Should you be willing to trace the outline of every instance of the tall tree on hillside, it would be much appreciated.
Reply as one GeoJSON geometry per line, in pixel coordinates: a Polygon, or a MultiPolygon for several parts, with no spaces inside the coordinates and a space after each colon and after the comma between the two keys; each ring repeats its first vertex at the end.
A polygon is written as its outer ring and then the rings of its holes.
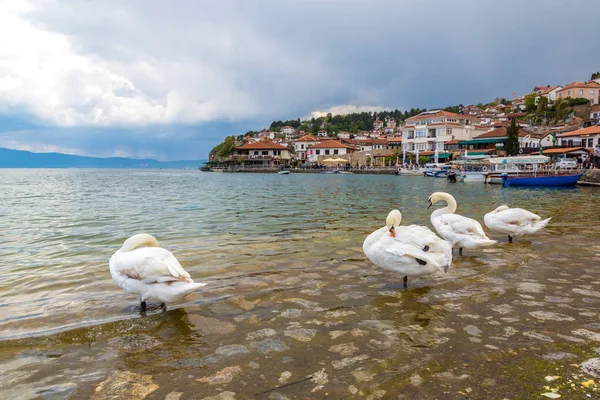
{"type": "Polygon", "coordinates": [[[516,118],[512,118],[510,126],[507,129],[507,134],[508,138],[506,144],[507,155],[513,155],[518,153],[519,147],[518,137],[519,129],[516,122],[516,118]]]}
{"type": "Polygon", "coordinates": [[[536,94],[534,93],[530,93],[524,97],[524,100],[525,110],[527,113],[531,113],[535,111],[536,109],[536,101],[535,103],[536,94]]]}
{"type": "Polygon", "coordinates": [[[600,71],[597,72],[593,73],[592,72],[591,79],[592,80],[594,80],[600,78],[600,71]]]}

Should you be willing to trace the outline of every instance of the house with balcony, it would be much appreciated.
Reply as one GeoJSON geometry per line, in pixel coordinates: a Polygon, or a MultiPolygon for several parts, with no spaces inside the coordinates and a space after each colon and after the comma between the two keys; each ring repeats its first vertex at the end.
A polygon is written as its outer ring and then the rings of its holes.
{"type": "Polygon", "coordinates": [[[321,138],[329,136],[328,135],[328,134],[326,130],[322,129],[318,131],[317,136],[321,138]]]}
{"type": "Polygon", "coordinates": [[[403,151],[402,146],[402,138],[400,137],[393,137],[387,139],[387,146],[389,149],[396,150],[400,152],[402,152],[403,151]]]}
{"type": "Polygon", "coordinates": [[[461,107],[459,113],[465,115],[469,115],[477,117],[484,111],[480,109],[480,108],[474,105],[468,105],[461,107]]]}
{"type": "Polygon", "coordinates": [[[320,156],[335,156],[349,154],[357,151],[356,147],[348,145],[336,140],[324,140],[316,144],[309,146],[307,154],[307,161],[313,163],[318,161],[320,156]]]}
{"type": "MultiPolygon", "coordinates": [[[[496,154],[497,150],[501,151],[505,148],[507,140],[508,140],[507,127],[502,126],[469,139],[465,140],[460,140],[458,143],[459,149],[463,152],[468,149],[468,155],[475,155],[496,154]]],[[[523,139],[531,133],[520,127],[518,135],[519,139],[519,148],[523,147],[523,139]]]]}
{"type": "Polygon", "coordinates": [[[555,102],[558,97],[558,93],[562,88],[562,86],[549,86],[545,87],[538,87],[534,88],[534,92],[538,94],[537,95],[535,99],[535,104],[538,104],[539,102],[540,97],[545,97],[547,98],[549,102],[555,102]]]}
{"type": "Polygon", "coordinates": [[[560,146],[573,147],[577,147],[592,148],[599,144],[600,144],[600,126],[590,126],[590,127],[577,130],[560,134],[557,136],[560,144],[560,146]]]}
{"type": "Polygon", "coordinates": [[[463,115],[445,111],[438,110],[425,112],[418,115],[407,119],[402,129],[402,144],[405,149],[410,152],[434,151],[438,148],[438,152],[443,150],[446,142],[456,139],[463,140],[471,139],[472,137],[484,132],[486,128],[481,127],[479,119],[470,115],[463,115]]]}
{"type": "Polygon", "coordinates": [[[314,145],[318,143],[322,140],[310,134],[307,134],[298,139],[294,140],[293,144],[296,154],[296,159],[300,161],[306,161],[308,157],[307,158],[307,153],[308,147],[314,145]]]}
{"type": "Polygon", "coordinates": [[[594,81],[583,82],[581,81],[577,81],[567,85],[563,88],[557,91],[557,98],[585,98],[589,100],[591,105],[597,105],[600,94],[600,84],[594,81]]]}
{"type": "Polygon", "coordinates": [[[540,147],[545,148],[553,146],[553,136],[551,131],[544,132],[529,132],[522,140],[522,144],[523,148],[528,149],[539,149],[540,147]]]}
{"type": "Polygon", "coordinates": [[[380,120],[375,120],[373,124],[373,130],[381,130],[383,128],[384,122],[380,120]]]}
{"type": "Polygon", "coordinates": [[[236,148],[236,152],[226,161],[229,163],[239,165],[243,167],[263,167],[261,168],[275,167],[279,165],[285,165],[289,164],[291,157],[290,150],[286,147],[267,139],[252,143],[247,143],[236,148]]]}
{"type": "Polygon", "coordinates": [[[281,133],[285,135],[286,139],[291,139],[296,138],[297,133],[295,128],[291,126],[283,126],[281,129],[281,133]]]}

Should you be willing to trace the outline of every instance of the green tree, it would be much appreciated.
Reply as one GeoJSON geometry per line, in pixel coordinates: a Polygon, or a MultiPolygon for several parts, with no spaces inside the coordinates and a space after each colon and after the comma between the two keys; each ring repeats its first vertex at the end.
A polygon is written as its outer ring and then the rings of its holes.
{"type": "Polygon", "coordinates": [[[600,71],[598,72],[592,73],[591,78],[591,80],[599,79],[600,77],[600,71]]]}
{"type": "Polygon", "coordinates": [[[561,121],[566,119],[571,111],[567,101],[563,98],[558,98],[554,103],[552,107],[553,109],[553,120],[556,122],[561,121]]]}
{"type": "Polygon", "coordinates": [[[540,96],[535,114],[533,118],[533,121],[535,125],[541,125],[542,122],[547,118],[548,106],[548,98],[544,96],[540,96]]]}
{"type": "Polygon", "coordinates": [[[536,106],[535,101],[536,95],[535,93],[531,93],[527,95],[524,98],[525,111],[528,113],[532,113],[536,110],[536,106]]]}
{"type": "Polygon", "coordinates": [[[507,129],[507,134],[508,138],[506,143],[507,155],[513,155],[518,153],[519,147],[518,138],[519,128],[516,122],[516,118],[512,118],[510,126],[507,129]]]}
{"type": "Polygon", "coordinates": [[[236,139],[232,136],[227,136],[223,142],[215,147],[216,153],[218,157],[223,158],[228,156],[234,153],[237,146],[236,139]]]}
{"type": "Polygon", "coordinates": [[[589,102],[589,100],[585,98],[577,97],[579,98],[568,98],[568,105],[571,106],[588,104],[589,102]]]}

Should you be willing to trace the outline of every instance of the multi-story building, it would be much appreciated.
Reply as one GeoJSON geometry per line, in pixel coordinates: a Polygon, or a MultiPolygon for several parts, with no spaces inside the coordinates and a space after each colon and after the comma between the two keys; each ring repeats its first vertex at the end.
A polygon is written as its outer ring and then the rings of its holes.
{"type": "Polygon", "coordinates": [[[594,81],[590,81],[586,82],[577,81],[567,85],[563,88],[557,91],[557,98],[585,98],[589,100],[591,105],[598,104],[598,100],[600,95],[600,84],[594,81]]]}
{"type": "Polygon", "coordinates": [[[467,140],[481,133],[485,132],[486,129],[479,126],[480,119],[469,115],[462,115],[446,111],[436,110],[438,111],[428,111],[407,119],[402,129],[402,142],[403,148],[410,152],[421,151],[426,151],[443,150],[446,142],[453,140],[467,140]]]}
{"type": "Polygon", "coordinates": [[[483,111],[478,107],[474,105],[467,105],[460,108],[460,114],[466,115],[470,115],[478,117],[483,111]]]}
{"type": "Polygon", "coordinates": [[[319,156],[323,156],[342,155],[354,152],[357,150],[355,147],[341,143],[340,141],[334,140],[325,140],[313,145],[308,148],[308,162],[317,162],[319,156]]]}
{"type": "Polygon", "coordinates": [[[285,135],[286,139],[291,139],[296,137],[296,130],[294,127],[290,126],[285,126],[281,128],[281,133],[285,135]]]}
{"type": "Polygon", "coordinates": [[[307,151],[309,146],[319,143],[322,140],[312,135],[308,134],[294,141],[294,147],[296,154],[296,159],[302,161],[307,160],[307,151]]]}
{"type": "Polygon", "coordinates": [[[288,164],[291,158],[289,149],[270,140],[263,140],[253,143],[248,143],[236,148],[236,154],[230,157],[231,160],[239,163],[243,166],[252,166],[271,167],[275,165],[288,164]]]}
{"type": "Polygon", "coordinates": [[[578,146],[590,148],[594,147],[600,143],[600,126],[592,126],[587,128],[577,130],[565,133],[559,134],[558,137],[561,146],[567,146],[569,147],[578,146]]]}
{"type": "Polygon", "coordinates": [[[373,130],[381,130],[383,127],[383,121],[379,120],[375,120],[373,124],[373,130]]]}
{"type": "Polygon", "coordinates": [[[535,103],[538,104],[540,96],[541,97],[546,97],[549,101],[553,101],[552,102],[556,100],[558,96],[558,92],[562,89],[562,86],[549,86],[545,87],[535,87],[537,95],[535,99],[535,103]]]}

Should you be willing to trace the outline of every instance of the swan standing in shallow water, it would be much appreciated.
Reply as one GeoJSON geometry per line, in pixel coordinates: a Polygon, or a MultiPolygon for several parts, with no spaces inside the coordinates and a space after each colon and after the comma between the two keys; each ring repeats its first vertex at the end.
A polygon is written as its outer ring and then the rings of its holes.
{"type": "Polygon", "coordinates": [[[370,261],[384,269],[401,273],[403,277],[404,288],[408,288],[408,277],[415,277],[432,274],[438,271],[446,272],[452,263],[452,248],[450,244],[436,235],[428,228],[416,225],[400,226],[401,214],[399,210],[392,210],[387,217],[385,226],[370,234],[363,243],[363,251],[370,261]]]}
{"type": "Polygon", "coordinates": [[[130,293],[139,295],[142,311],[146,311],[146,300],[161,303],[161,307],[165,308],[165,303],[179,300],[199,288],[206,285],[205,283],[194,283],[189,274],[185,271],[172,253],[165,249],[161,248],[157,240],[149,234],[137,234],[126,240],[121,248],[110,258],[109,265],[112,277],[118,286],[130,293]]]}
{"type": "Polygon", "coordinates": [[[492,245],[498,242],[488,238],[485,233],[480,223],[473,219],[455,214],[457,203],[453,196],[447,193],[441,192],[435,192],[429,198],[428,209],[434,204],[440,201],[446,201],[448,205],[445,207],[434,211],[431,215],[431,222],[436,230],[442,237],[450,242],[452,246],[458,246],[460,256],[463,248],[475,248],[492,245]]]}
{"type": "Polygon", "coordinates": [[[500,233],[507,234],[509,243],[512,243],[513,236],[521,236],[535,233],[546,226],[552,218],[542,220],[540,216],[520,208],[510,208],[503,204],[485,215],[484,220],[485,225],[491,230],[500,233]]]}

